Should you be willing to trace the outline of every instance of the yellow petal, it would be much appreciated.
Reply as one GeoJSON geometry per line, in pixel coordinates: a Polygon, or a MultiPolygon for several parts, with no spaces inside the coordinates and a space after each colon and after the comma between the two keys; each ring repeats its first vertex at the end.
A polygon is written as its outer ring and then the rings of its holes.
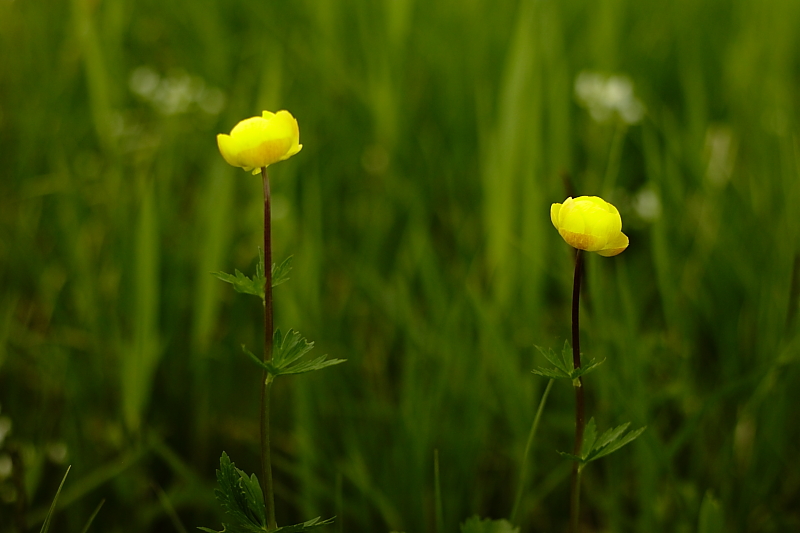
{"type": "Polygon", "coordinates": [[[574,232],[561,228],[559,232],[563,239],[571,246],[575,248],[587,251],[598,251],[604,246],[605,242],[598,237],[585,233],[574,232]]]}
{"type": "Polygon", "coordinates": [[[255,169],[256,173],[261,168],[286,159],[299,152],[302,147],[299,143],[299,131],[297,122],[288,111],[283,110],[276,113],[264,111],[260,117],[252,117],[241,121],[234,127],[229,135],[219,134],[218,139],[218,146],[223,157],[229,164],[249,170],[255,169]]]}
{"type": "Polygon", "coordinates": [[[562,205],[561,203],[553,203],[551,206],[550,217],[551,215],[551,221],[557,230],[559,228],[559,224],[558,219],[559,215],[562,205]]]}
{"type": "Polygon", "coordinates": [[[611,257],[617,255],[624,251],[629,246],[629,238],[623,233],[621,232],[610,240],[604,249],[597,252],[600,256],[611,257]]]}
{"type": "Polygon", "coordinates": [[[235,156],[236,155],[235,144],[230,135],[224,134],[218,134],[217,139],[218,147],[221,154],[227,163],[233,166],[239,166],[235,156]]]}
{"type": "Polygon", "coordinates": [[[606,255],[615,255],[627,248],[627,238],[621,232],[621,218],[617,209],[601,198],[592,196],[583,196],[575,198],[567,198],[563,204],[551,204],[551,220],[564,240],[573,247],[583,250],[597,252],[606,255]]]}

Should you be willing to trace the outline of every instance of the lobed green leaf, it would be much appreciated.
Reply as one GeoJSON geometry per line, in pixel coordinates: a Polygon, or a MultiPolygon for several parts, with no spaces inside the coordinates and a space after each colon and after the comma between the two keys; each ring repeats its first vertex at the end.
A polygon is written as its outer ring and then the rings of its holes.
{"type": "MultiPolygon", "coordinates": [[[[283,262],[278,265],[274,264],[272,266],[272,287],[275,287],[289,280],[289,272],[292,270],[293,256],[288,256],[283,262]]],[[[263,264],[263,258],[262,260],[262,266],[263,264]]]]}
{"type": "Polygon", "coordinates": [[[596,440],[597,434],[596,424],[594,418],[591,418],[585,428],[581,448],[581,457],[585,458],[589,456],[594,446],[596,440]]]}
{"type": "Polygon", "coordinates": [[[273,335],[273,357],[271,361],[264,362],[242,345],[243,352],[258,366],[269,373],[272,378],[280,375],[299,374],[318,370],[345,362],[345,359],[329,359],[324,355],[312,360],[297,363],[298,360],[313,348],[314,343],[306,340],[300,333],[290,329],[285,335],[278,328],[273,335]]]}
{"type": "MultiPolygon", "coordinates": [[[[265,275],[263,250],[259,247],[259,260],[256,265],[256,270],[255,275],[251,278],[245,275],[238,270],[235,270],[233,275],[220,271],[216,272],[212,272],[212,275],[225,282],[230,283],[237,292],[245,294],[249,294],[260,297],[263,302],[265,298],[264,289],[266,281],[265,275]]],[[[271,282],[273,288],[289,280],[289,273],[292,268],[293,256],[289,256],[279,265],[271,264],[272,282],[271,282]]]]}
{"type": "Polygon", "coordinates": [[[600,458],[610,454],[636,439],[646,430],[646,426],[629,433],[617,441],[611,443],[606,447],[599,451],[589,460],[592,460],[600,458]]]}
{"type": "Polygon", "coordinates": [[[222,507],[226,515],[231,519],[233,523],[223,523],[223,530],[219,532],[206,528],[197,528],[208,533],[263,533],[266,529],[265,507],[263,500],[263,493],[255,475],[248,476],[245,472],[235,467],[227,453],[223,452],[220,461],[220,468],[217,472],[218,487],[214,492],[216,498],[222,507]]]}
{"type": "Polygon", "coordinates": [[[279,527],[270,533],[299,533],[304,531],[308,531],[315,528],[331,524],[334,522],[335,517],[330,518],[322,521],[319,516],[315,518],[302,523],[288,526],[279,527]]]}

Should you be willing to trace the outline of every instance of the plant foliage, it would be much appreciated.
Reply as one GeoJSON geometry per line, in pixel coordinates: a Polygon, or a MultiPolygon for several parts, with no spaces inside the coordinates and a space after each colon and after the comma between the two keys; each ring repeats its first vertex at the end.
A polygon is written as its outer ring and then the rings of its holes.
{"type": "Polygon", "coordinates": [[[580,386],[579,378],[593,370],[605,361],[605,359],[597,362],[593,359],[579,368],[575,369],[573,365],[571,347],[566,341],[559,357],[552,349],[544,350],[537,346],[537,350],[551,363],[556,367],[552,369],[548,369],[540,367],[531,371],[535,374],[552,379],[567,379],[572,380],[574,386],[580,386]]]}
{"type": "Polygon", "coordinates": [[[220,460],[220,467],[217,471],[217,478],[218,486],[214,491],[217,500],[222,507],[229,522],[223,523],[223,529],[219,531],[203,527],[197,527],[202,531],[209,533],[260,533],[267,532],[298,533],[333,523],[333,518],[322,520],[318,517],[302,523],[269,530],[266,523],[266,513],[262,490],[255,474],[249,476],[232,462],[224,451],[220,460]]]}
{"type": "Polygon", "coordinates": [[[636,439],[644,432],[646,426],[625,434],[625,432],[630,424],[629,422],[608,430],[598,437],[596,425],[593,417],[587,424],[584,433],[580,457],[575,455],[563,452],[558,452],[564,457],[579,462],[579,470],[581,470],[590,462],[610,454],[636,439]]]}
{"type": "MultiPolygon", "coordinates": [[[[236,268],[233,275],[220,271],[212,273],[217,278],[232,285],[235,290],[240,293],[249,294],[260,297],[264,301],[265,297],[264,290],[266,279],[264,273],[264,257],[263,250],[259,249],[259,260],[256,266],[256,272],[252,278],[245,275],[236,268]]],[[[271,270],[272,276],[272,287],[275,287],[287,281],[292,267],[293,256],[289,256],[284,261],[279,264],[272,264],[271,270]]]]}
{"type": "Polygon", "coordinates": [[[263,361],[257,357],[242,344],[242,349],[256,364],[266,371],[273,377],[280,375],[299,374],[318,370],[345,362],[345,359],[327,359],[327,354],[314,359],[299,362],[297,361],[314,347],[314,343],[307,340],[297,331],[290,329],[284,336],[280,329],[276,329],[273,338],[273,352],[271,361],[263,361]]]}

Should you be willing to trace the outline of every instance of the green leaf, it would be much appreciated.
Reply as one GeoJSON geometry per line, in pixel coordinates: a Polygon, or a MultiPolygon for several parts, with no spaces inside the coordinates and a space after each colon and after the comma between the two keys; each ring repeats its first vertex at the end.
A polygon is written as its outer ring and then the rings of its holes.
{"type": "Polygon", "coordinates": [[[232,284],[234,289],[239,293],[255,295],[264,300],[264,286],[265,280],[262,275],[261,279],[257,275],[252,279],[246,276],[238,270],[235,270],[235,276],[221,271],[211,273],[217,278],[225,282],[232,284]]]}
{"type": "Polygon", "coordinates": [[[606,431],[598,438],[596,435],[596,425],[593,418],[591,418],[585,429],[583,442],[581,448],[581,455],[577,456],[564,452],[557,452],[563,457],[573,461],[579,462],[581,469],[590,462],[610,454],[636,439],[644,432],[646,426],[622,436],[631,423],[626,423],[615,428],[606,431]]]}
{"type": "Polygon", "coordinates": [[[617,427],[606,431],[598,438],[596,442],[592,448],[594,450],[600,450],[609,444],[617,440],[625,431],[630,425],[630,421],[617,427]]]}
{"type": "Polygon", "coordinates": [[[92,523],[105,503],[105,499],[102,499],[88,520],[84,527],[81,531],[81,533],[87,533],[92,523]]]}
{"type": "Polygon", "coordinates": [[[284,368],[297,360],[314,348],[314,343],[307,340],[298,332],[291,329],[287,331],[286,335],[282,335],[281,330],[277,329],[274,333],[273,340],[273,364],[279,369],[284,368]]]}
{"type": "Polygon", "coordinates": [[[562,369],[569,373],[574,370],[574,365],[573,358],[572,349],[568,341],[565,341],[564,345],[561,352],[562,369]]]}
{"type": "Polygon", "coordinates": [[[537,350],[552,364],[558,369],[565,373],[569,373],[571,369],[571,361],[569,365],[565,365],[564,361],[559,357],[555,353],[552,349],[548,348],[546,351],[540,347],[536,346],[537,350]]]}
{"type": "Polygon", "coordinates": [[[345,362],[347,360],[341,359],[327,359],[327,356],[322,356],[310,361],[302,362],[290,367],[278,370],[278,375],[300,374],[318,370],[345,362]]]}
{"type": "Polygon", "coordinates": [[[274,375],[297,374],[309,372],[345,362],[343,359],[336,359],[328,360],[325,355],[310,361],[301,362],[293,365],[314,347],[314,343],[307,340],[298,332],[291,329],[284,335],[278,328],[275,332],[273,339],[273,358],[271,362],[273,369],[269,371],[274,375]]]}
{"type": "MultiPolygon", "coordinates": [[[[263,302],[265,298],[264,289],[266,281],[264,266],[264,257],[263,250],[259,247],[259,260],[256,265],[256,270],[255,275],[251,278],[236,269],[234,275],[223,272],[213,272],[212,275],[225,282],[230,283],[237,292],[245,294],[249,294],[260,297],[263,302]]],[[[290,256],[279,265],[271,264],[272,282],[272,288],[285,282],[289,279],[289,273],[292,267],[293,256],[290,256]]]]}
{"type": "Polygon", "coordinates": [[[324,520],[320,520],[320,516],[302,523],[288,526],[279,527],[270,533],[298,533],[334,523],[334,517],[324,520]]]}
{"type": "Polygon", "coordinates": [[[496,520],[488,519],[482,519],[477,516],[473,516],[460,525],[461,533],[519,533],[520,529],[504,519],[496,520]]]}
{"type": "MultiPolygon", "coordinates": [[[[293,256],[288,256],[283,262],[276,266],[274,263],[272,266],[272,287],[275,287],[289,280],[289,273],[292,268],[293,256]]],[[[262,263],[263,265],[263,258],[262,263]]]]}
{"type": "Polygon", "coordinates": [[[559,455],[569,460],[574,461],[579,463],[583,463],[584,462],[582,457],[571,454],[564,452],[558,451],[559,455]]]}
{"type": "Polygon", "coordinates": [[[56,505],[61,492],[67,477],[71,468],[71,464],[67,469],[58,488],[50,507],[40,530],[40,533],[46,533],[49,529],[51,522],[52,516],[56,508],[56,505]]]}
{"type": "Polygon", "coordinates": [[[586,426],[584,431],[583,440],[581,448],[581,456],[586,457],[590,454],[593,449],[595,442],[597,434],[596,424],[594,419],[592,417],[586,426]]]}
{"type": "Polygon", "coordinates": [[[607,360],[605,359],[595,362],[597,360],[593,359],[586,363],[582,364],[582,365],[578,370],[573,369],[570,374],[572,379],[576,379],[594,370],[598,366],[607,360]]]}
{"type": "Polygon", "coordinates": [[[646,430],[646,426],[629,433],[617,441],[611,443],[606,447],[596,453],[590,460],[592,460],[600,458],[610,454],[636,439],[646,430]]]}
{"type": "Polygon", "coordinates": [[[570,376],[564,374],[562,370],[556,369],[547,369],[539,367],[538,369],[534,369],[530,372],[551,379],[568,379],[570,376]]]}
{"type": "Polygon", "coordinates": [[[592,371],[598,366],[603,363],[605,359],[596,362],[593,358],[590,362],[582,364],[581,368],[575,369],[573,365],[572,354],[569,343],[566,341],[559,357],[552,349],[544,350],[537,346],[537,350],[556,368],[548,369],[540,367],[531,371],[535,374],[552,379],[567,379],[573,381],[574,386],[580,386],[579,378],[592,371]]]}
{"type": "MultiPolygon", "coordinates": [[[[224,523],[222,532],[229,533],[262,533],[266,530],[265,507],[261,488],[255,475],[248,476],[245,472],[235,467],[227,453],[223,452],[220,461],[220,468],[217,472],[218,487],[214,492],[217,499],[231,523],[224,523]]],[[[208,533],[220,533],[206,528],[198,528],[208,533]]]]}

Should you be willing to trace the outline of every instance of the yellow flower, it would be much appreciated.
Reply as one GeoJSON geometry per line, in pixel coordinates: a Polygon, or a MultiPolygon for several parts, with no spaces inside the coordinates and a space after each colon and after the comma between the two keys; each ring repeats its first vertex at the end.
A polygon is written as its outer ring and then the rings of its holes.
{"type": "Polygon", "coordinates": [[[240,121],[232,130],[230,134],[218,134],[217,139],[219,149],[223,157],[230,165],[243,168],[248,171],[253,170],[253,174],[257,174],[262,167],[287,159],[300,151],[302,146],[299,142],[299,131],[296,119],[287,111],[282,110],[275,113],[264,111],[261,117],[253,117],[240,121]]]}
{"type": "Polygon", "coordinates": [[[594,252],[607,257],[619,254],[628,247],[629,239],[621,230],[621,218],[616,208],[601,198],[592,196],[582,196],[577,198],[567,198],[563,204],[555,203],[551,205],[551,221],[565,241],[570,245],[578,249],[594,252]]]}

